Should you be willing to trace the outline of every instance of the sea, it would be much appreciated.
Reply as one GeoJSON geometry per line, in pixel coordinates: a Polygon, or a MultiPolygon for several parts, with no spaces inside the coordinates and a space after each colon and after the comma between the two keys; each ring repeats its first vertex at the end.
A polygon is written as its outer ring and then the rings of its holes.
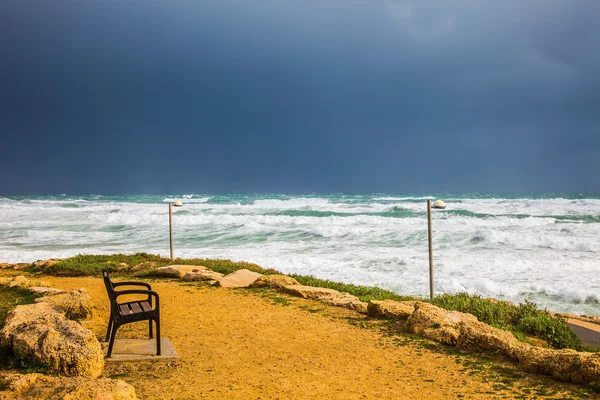
{"type": "Polygon", "coordinates": [[[322,195],[209,195],[199,194],[104,196],[0,196],[0,262],[31,262],[36,260],[77,255],[147,252],[169,257],[169,230],[168,203],[181,199],[183,207],[173,207],[174,256],[188,258],[217,258],[251,262],[289,274],[294,273],[353,284],[375,286],[406,295],[429,297],[429,268],[426,200],[442,199],[448,207],[433,210],[432,221],[433,235],[434,289],[436,294],[466,292],[520,303],[528,300],[553,311],[600,316],[600,194],[402,194],[379,194],[363,195],[336,194],[322,195]]]}

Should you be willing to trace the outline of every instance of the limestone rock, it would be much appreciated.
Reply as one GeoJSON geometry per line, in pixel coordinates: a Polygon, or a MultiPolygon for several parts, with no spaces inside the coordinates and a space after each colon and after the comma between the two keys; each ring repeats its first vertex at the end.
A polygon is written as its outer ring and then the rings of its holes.
{"type": "Polygon", "coordinates": [[[172,277],[182,279],[186,273],[190,272],[194,272],[194,270],[200,271],[204,270],[205,271],[209,269],[203,266],[185,265],[169,265],[171,266],[160,267],[155,270],[156,274],[161,276],[172,277]]]}
{"type": "Polygon", "coordinates": [[[404,302],[389,300],[371,300],[368,305],[368,315],[371,317],[383,318],[387,319],[406,320],[414,311],[415,301],[404,301],[404,302]]]}
{"type": "Polygon", "coordinates": [[[470,314],[463,313],[456,311],[449,311],[425,302],[416,302],[414,306],[416,310],[407,318],[406,327],[408,331],[445,344],[452,345],[457,345],[460,333],[459,330],[461,323],[478,322],[477,318],[470,314]]]}
{"type": "Polygon", "coordinates": [[[51,259],[34,261],[33,266],[40,267],[44,269],[59,262],[63,260],[62,258],[53,258],[51,259]]]}
{"type": "Polygon", "coordinates": [[[335,297],[330,297],[332,298],[325,297],[319,300],[322,302],[329,305],[347,308],[356,311],[360,313],[367,314],[368,303],[360,301],[356,296],[351,295],[347,293],[339,293],[342,295],[335,297]]]}
{"type": "Polygon", "coordinates": [[[523,345],[518,350],[516,355],[519,361],[519,366],[526,371],[548,375],[560,380],[579,384],[594,385],[600,384],[600,354],[594,353],[578,352],[574,350],[555,350],[535,347],[528,345],[523,345]]]}
{"type": "Polygon", "coordinates": [[[339,306],[354,310],[363,313],[367,313],[367,303],[361,302],[357,297],[347,293],[343,293],[333,289],[307,286],[301,285],[288,285],[283,288],[285,292],[300,297],[317,300],[330,305],[339,306]]]}
{"type": "Polygon", "coordinates": [[[12,264],[12,269],[17,270],[22,270],[29,267],[32,264],[24,263],[19,263],[15,264],[12,264]]]}
{"type": "Polygon", "coordinates": [[[41,281],[30,280],[21,275],[12,278],[9,282],[5,283],[10,287],[15,287],[26,288],[34,286],[50,286],[49,282],[41,281]]]}
{"type": "Polygon", "coordinates": [[[116,270],[119,271],[125,271],[131,269],[131,265],[123,262],[116,265],[116,270]]]}
{"type": "Polygon", "coordinates": [[[208,270],[197,270],[197,269],[186,273],[181,280],[189,282],[194,281],[212,281],[220,279],[223,277],[223,274],[214,271],[208,270]]]}
{"type": "Polygon", "coordinates": [[[247,287],[251,284],[262,275],[256,272],[245,269],[234,271],[234,272],[218,280],[217,281],[217,286],[232,288],[243,287],[247,287]]]}
{"type": "Polygon", "coordinates": [[[65,400],[137,400],[135,389],[130,385],[120,380],[108,379],[89,379],[78,377],[53,377],[37,373],[28,375],[14,374],[0,375],[0,384],[6,388],[5,392],[0,393],[1,400],[29,398],[33,399],[52,398],[59,398],[65,400]]]}
{"type": "Polygon", "coordinates": [[[9,277],[0,277],[0,285],[6,285],[10,282],[11,282],[13,278],[9,277]]]}
{"type": "Polygon", "coordinates": [[[66,293],[65,291],[60,289],[48,287],[34,286],[28,288],[28,290],[35,294],[42,294],[46,296],[51,296],[53,295],[66,293]]]}
{"type": "Polygon", "coordinates": [[[34,303],[36,304],[22,305],[18,306],[8,314],[0,331],[0,347],[6,347],[11,348],[17,357],[34,361],[43,365],[52,373],[70,376],[81,376],[95,378],[101,374],[103,369],[103,354],[100,344],[92,332],[83,328],[77,322],[69,320],[52,305],[48,303],[34,303]]]}
{"type": "Polygon", "coordinates": [[[67,293],[59,294],[52,296],[47,296],[35,299],[36,304],[42,302],[51,304],[61,309],[66,314],[67,318],[76,320],[79,319],[88,319],[92,313],[92,301],[86,290],[83,288],[75,289],[67,293]]]}
{"type": "Polygon", "coordinates": [[[256,288],[265,288],[265,287],[281,289],[286,286],[291,285],[300,285],[295,279],[285,275],[263,275],[254,281],[249,287],[256,288]]]}
{"type": "Polygon", "coordinates": [[[7,269],[12,268],[12,265],[8,263],[0,263],[0,269],[7,269]]]}

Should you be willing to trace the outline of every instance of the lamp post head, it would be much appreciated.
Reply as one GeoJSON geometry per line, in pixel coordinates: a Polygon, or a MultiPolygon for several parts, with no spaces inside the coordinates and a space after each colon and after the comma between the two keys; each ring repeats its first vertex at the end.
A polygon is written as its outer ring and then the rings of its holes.
{"type": "Polygon", "coordinates": [[[441,200],[437,200],[433,203],[432,208],[442,209],[445,209],[446,207],[445,203],[441,200]]]}
{"type": "Polygon", "coordinates": [[[177,207],[181,207],[183,205],[181,201],[180,200],[176,200],[173,204],[173,206],[177,207]]]}

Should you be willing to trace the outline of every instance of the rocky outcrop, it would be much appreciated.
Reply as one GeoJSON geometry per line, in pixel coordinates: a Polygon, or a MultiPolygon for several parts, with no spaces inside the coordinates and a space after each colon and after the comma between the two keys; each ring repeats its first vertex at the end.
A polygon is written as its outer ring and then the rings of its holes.
{"type": "Polygon", "coordinates": [[[295,285],[300,285],[295,279],[285,275],[263,275],[254,281],[249,287],[256,288],[271,288],[282,289],[286,286],[295,285]]]}
{"type": "Polygon", "coordinates": [[[216,281],[216,286],[231,288],[246,287],[250,285],[255,281],[262,275],[256,272],[245,269],[234,271],[234,272],[216,281]]]}
{"type": "Polygon", "coordinates": [[[41,260],[35,261],[32,265],[36,267],[40,267],[43,269],[44,269],[59,262],[63,260],[62,258],[51,258],[53,259],[41,260]]]}
{"type": "Polygon", "coordinates": [[[0,386],[5,388],[0,394],[0,400],[25,399],[45,399],[82,400],[137,400],[135,389],[130,385],[120,380],[108,379],[89,379],[77,377],[70,378],[64,377],[52,377],[36,373],[27,375],[15,374],[0,375],[0,386]]]}
{"type": "Polygon", "coordinates": [[[416,301],[406,301],[402,302],[390,300],[371,300],[369,303],[367,312],[369,317],[402,320],[406,320],[414,311],[416,301]]]}
{"type": "Polygon", "coordinates": [[[300,285],[289,285],[282,288],[285,292],[295,296],[317,300],[330,305],[339,306],[354,310],[363,313],[367,313],[367,303],[362,302],[355,296],[332,289],[315,287],[300,285]]]}
{"type": "Polygon", "coordinates": [[[215,281],[221,279],[224,275],[220,273],[209,270],[199,270],[195,269],[195,270],[188,272],[183,276],[182,280],[187,282],[200,281],[215,281]]]}
{"type": "Polygon", "coordinates": [[[6,285],[10,287],[15,287],[24,288],[44,286],[46,287],[51,285],[48,282],[42,281],[31,280],[22,275],[18,275],[18,276],[8,279],[3,280],[0,284],[6,285]]]}
{"type": "Polygon", "coordinates": [[[581,384],[594,385],[600,384],[600,354],[594,353],[578,352],[574,350],[558,350],[536,347],[526,343],[519,342],[510,332],[495,328],[479,321],[475,316],[455,311],[448,311],[428,303],[416,302],[415,311],[407,320],[405,327],[408,331],[442,343],[458,347],[484,350],[500,354],[518,361],[520,368],[526,371],[548,375],[563,381],[581,384]]]}
{"type": "Polygon", "coordinates": [[[83,288],[72,290],[67,293],[59,294],[51,296],[46,296],[36,299],[35,302],[38,303],[44,302],[55,306],[61,309],[65,314],[67,318],[77,320],[88,319],[92,313],[92,301],[86,290],[83,288]]]}
{"type": "Polygon", "coordinates": [[[79,376],[95,378],[101,374],[103,369],[103,355],[100,344],[92,332],[84,328],[74,321],[69,320],[54,306],[46,302],[18,306],[8,314],[0,331],[0,346],[10,348],[17,357],[33,361],[45,366],[49,372],[69,376],[79,376]]]}
{"type": "Polygon", "coordinates": [[[167,277],[171,277],[181,279],[185,276],[186,273],[190,272],[201,271],[205,271],[209,269],[203,266],[187,265],[169,265],[171,266],[160,267],[155,270],[155,274],[161,276],[167,277]]]}

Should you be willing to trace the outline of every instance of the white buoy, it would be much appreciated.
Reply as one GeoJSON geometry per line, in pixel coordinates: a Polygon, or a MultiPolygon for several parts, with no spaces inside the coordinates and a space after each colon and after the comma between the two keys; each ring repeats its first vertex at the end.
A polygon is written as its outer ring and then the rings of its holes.
{"type": "Polygon", "coordinates": [[[437,200],[433,203],[432,208],[441,209],[445,209],[446,207],[445,202],[441,200],[437,200]]]}

